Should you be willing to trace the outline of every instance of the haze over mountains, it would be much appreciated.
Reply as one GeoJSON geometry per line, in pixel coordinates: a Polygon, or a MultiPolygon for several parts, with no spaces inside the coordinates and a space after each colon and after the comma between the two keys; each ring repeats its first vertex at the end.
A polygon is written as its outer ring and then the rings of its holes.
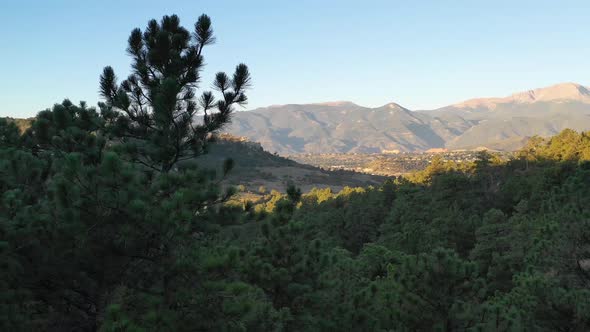
{"type": "Polygon", "coordinates": [[[512,150],[521,147],[529,136],[551,136],[566,128],[581,130],[590,130],[590,89],[576,83],[563,83],[547,87],[518,93],[502,98],[478,98],[433,110],[411,111],[395,103],[391,103],[375,108],[368,108],[349,102],[331,102],[327,103],[276,105],[235,114],[232,125],[226,130],[234,135],[245,136],[254,141],[260,142],[266,150],[283,154],[314,153],[371,153],[405,151],[423,151],[434,148],[463,149],[482,147],[500,150],[512,150]]]}

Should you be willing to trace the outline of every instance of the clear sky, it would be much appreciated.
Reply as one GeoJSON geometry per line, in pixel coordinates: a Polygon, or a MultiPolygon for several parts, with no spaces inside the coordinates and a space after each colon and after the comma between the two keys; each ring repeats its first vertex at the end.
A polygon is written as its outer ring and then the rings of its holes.
{"type": "Polygon", "coordinates": [[[250,92],[248,109],[275,104],[349,100],[364,106],[379,106],[393,101],[411,109],[426,109],[439,107],[473,97],[502,96],[515,92],[562,82],[590,83],[590,1],[505,0],[437,1],[304,1],[242,1],[162,1],[57,1],[0,0],[0,116],[29,117],[66,97],[74,101],[84,100],[93,105],[98,101],[98,79],[103,66],[113,65],[119,77],[127,77],[130,61],[125,51],[128,34],[135,27],[144,28],[149,19],[176,13],[187,28],[191,28],[199,15],[206,12],[212,19],[218,42],[205,52],[206,69],[202,86],[209,88],[213,72],[230,71],[240,62],[248,63],[253,76],[253,88],[250,92]]]}

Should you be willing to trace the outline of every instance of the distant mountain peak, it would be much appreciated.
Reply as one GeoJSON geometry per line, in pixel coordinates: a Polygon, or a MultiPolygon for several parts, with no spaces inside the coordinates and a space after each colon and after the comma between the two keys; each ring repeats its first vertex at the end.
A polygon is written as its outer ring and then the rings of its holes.
{"type": "Polygon", "coordinates": [[[570,100],[590,102],[590,91],[585,87],[579,84],[570,82],[553,85],[548,87],[531,90],[515,94],[509,97],[515,101],[520,102],[550,101],[555,100],[570,100]]]}
{"type": "Polygon", "coordinates": [[[497,104],[510,103],[529,103],[555,101],[563,100],[590,103],[590,89],[577,83],[567,82],[550,86],[526,91],[513,94],[507,97],[501,98],[483,98],[471,99],[451,106],[462,108],[470,108],[485,107],[493,110],[497,104]]]}
{"type": "Polygon", "coordinates": [[[407,109],[397,103],[391,102],[389,103],[384,105],[380,107],[377,108],[381,109],[400,110],[405,110],[407,109]]]}

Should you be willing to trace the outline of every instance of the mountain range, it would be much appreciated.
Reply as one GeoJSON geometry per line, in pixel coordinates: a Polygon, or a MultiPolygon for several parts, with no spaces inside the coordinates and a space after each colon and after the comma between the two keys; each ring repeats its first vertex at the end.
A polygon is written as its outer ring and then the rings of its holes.
{"type": "Polygon", "coordinates": [[[533,135],[551,136],[566,128],[577,130],[590,130],[590,88],[574,83],[563,83],[547,87],[514,94],[504,98],[478,98],[432,110],[409,110],[393,102],[376,108],[363,107],[348,101],[310,104],[294,104],[270,106],[249,111],[236,112],[232,123],[226,130],[233,135],[244,136],[261,144],[266,150],[284,155],[304,153],[356,153],[407,152],[426,151],[430,149],[470,149],[483,147],[498,150],[513,150],[519,148],[533,135]]]}

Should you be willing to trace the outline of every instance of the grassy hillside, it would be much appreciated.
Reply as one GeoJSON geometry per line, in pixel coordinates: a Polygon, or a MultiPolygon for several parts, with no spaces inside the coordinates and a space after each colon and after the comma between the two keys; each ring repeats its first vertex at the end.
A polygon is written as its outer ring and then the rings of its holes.
{"type": "Polygon", "coordinates": [[[358,172],[341,170],[335,171],[324,170],[310,165],[306,165],[265,151],[261,145],[243,138],[230,135],[222,134],[208,147],[208,153],[198,159],[198,164],[202,167],[214,168],[219,171],[225,159],[230,158],[234,161],[234,167],[223,182],[230,185],[244,185],[243,191],[254,193],[258,193],[261,186],[267,191],[276,190],[281,192],[285,191],[289,183],[295,183],[305,191],[315,187],[320,188],[330,187],[335,190],[339,190],[346,186],[361,186],[374,185],[383,182],[385,177],[367,175],[358,172]]]}

